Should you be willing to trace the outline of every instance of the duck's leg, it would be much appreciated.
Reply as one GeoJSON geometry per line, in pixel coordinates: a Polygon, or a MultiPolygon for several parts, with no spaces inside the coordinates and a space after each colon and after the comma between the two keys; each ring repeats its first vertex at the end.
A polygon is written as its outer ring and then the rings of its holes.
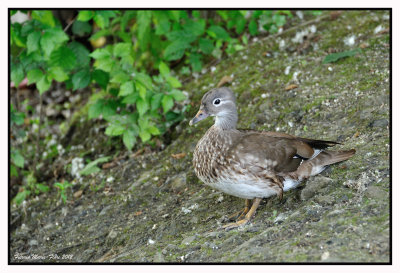
{"type": "Polygon", "coordinates": [[[244,219],[240,220],[236,222],[230,223],[226,225],[223,226],[222,229],[228,230],[242,226],[246,225],[251,219],[254,215],[260,203],[261,199],[262,198],[255,198],[252,205],[250,209],[245,216],[244,219]]]}
{"type": "Polygon", "coordinates": [[[241,210],[229,216],[228,217],[229,220],[241,220],[247,214],[250,209],[251,205],[251,199],[245,199],[245,207],[241,210]]]}

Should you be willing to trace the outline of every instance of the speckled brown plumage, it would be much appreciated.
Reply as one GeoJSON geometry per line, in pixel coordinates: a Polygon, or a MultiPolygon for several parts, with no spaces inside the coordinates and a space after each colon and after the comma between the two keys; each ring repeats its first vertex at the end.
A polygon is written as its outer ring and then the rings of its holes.
{"type": "Polygon", "coordinates": [[[263,132],[252,130],[237,130],[236,125],[238,119],[235,96],[229,88],[224,87],[209,91],[203,96],[199,112],[191,121],[191,125],[211,116],[216,116],[215,123],[197,143],[193,156],[193,164],[196,175],[206,184],[225,193],[245,199],[254,199],[253,206],[240,221],[226,225],[226,229],[232,228],[246,224],[254,214],[261,198],[265,198],[276,195],[282,198],[283,192],[296,187],[303,180],[322,171],[325,166],[345,160],[354,154],[356,150],[342,151],[322,151],[326,148],[339,143],[330,141],[306,139],[276,132],[263,132]]]}

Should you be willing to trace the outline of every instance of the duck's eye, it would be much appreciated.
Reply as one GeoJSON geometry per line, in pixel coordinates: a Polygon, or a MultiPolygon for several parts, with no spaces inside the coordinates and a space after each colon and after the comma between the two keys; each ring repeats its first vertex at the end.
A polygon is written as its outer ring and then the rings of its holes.
{"type": "Polygon", "coordinates": [[[213,102],[214,105],[219,105],[221,101],[218,97],[217,100],[216,98],[213,102]]]}

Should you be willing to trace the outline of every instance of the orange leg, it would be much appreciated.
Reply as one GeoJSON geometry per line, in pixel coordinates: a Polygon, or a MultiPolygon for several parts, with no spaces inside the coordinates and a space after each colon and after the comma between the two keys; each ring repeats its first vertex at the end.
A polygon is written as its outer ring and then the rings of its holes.
{"type": "Polygon", "coordinates": [[[228,215],[228,219],[233,220],[239,220],[245,217],[245,216],[248,212],[250,210],[251,204],[251,199],[245,199],[245,208],[229,216],[228,215]]]}
{"type": "Polygon", "coordinates": [[[226,225],[223,226],[222,229],[228,230],[242,226],[246,225],[251,219],[254,215],[260,203],[261,199],[262,198],[255,198],[253,203],[250,209],[245,216],[244,219],[242,219],[236,222],[230,223],[226,225]]]}

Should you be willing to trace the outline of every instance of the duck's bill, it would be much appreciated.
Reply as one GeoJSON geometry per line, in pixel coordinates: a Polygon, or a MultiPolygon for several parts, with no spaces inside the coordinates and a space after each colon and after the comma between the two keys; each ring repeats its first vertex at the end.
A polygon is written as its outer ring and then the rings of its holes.
{"type": "Polygon", "coordinates": [[[208,117],[209,115],[203,110],[199,110],[195,117],[189,122],[190,127],[191,126],[208,117]]]}

